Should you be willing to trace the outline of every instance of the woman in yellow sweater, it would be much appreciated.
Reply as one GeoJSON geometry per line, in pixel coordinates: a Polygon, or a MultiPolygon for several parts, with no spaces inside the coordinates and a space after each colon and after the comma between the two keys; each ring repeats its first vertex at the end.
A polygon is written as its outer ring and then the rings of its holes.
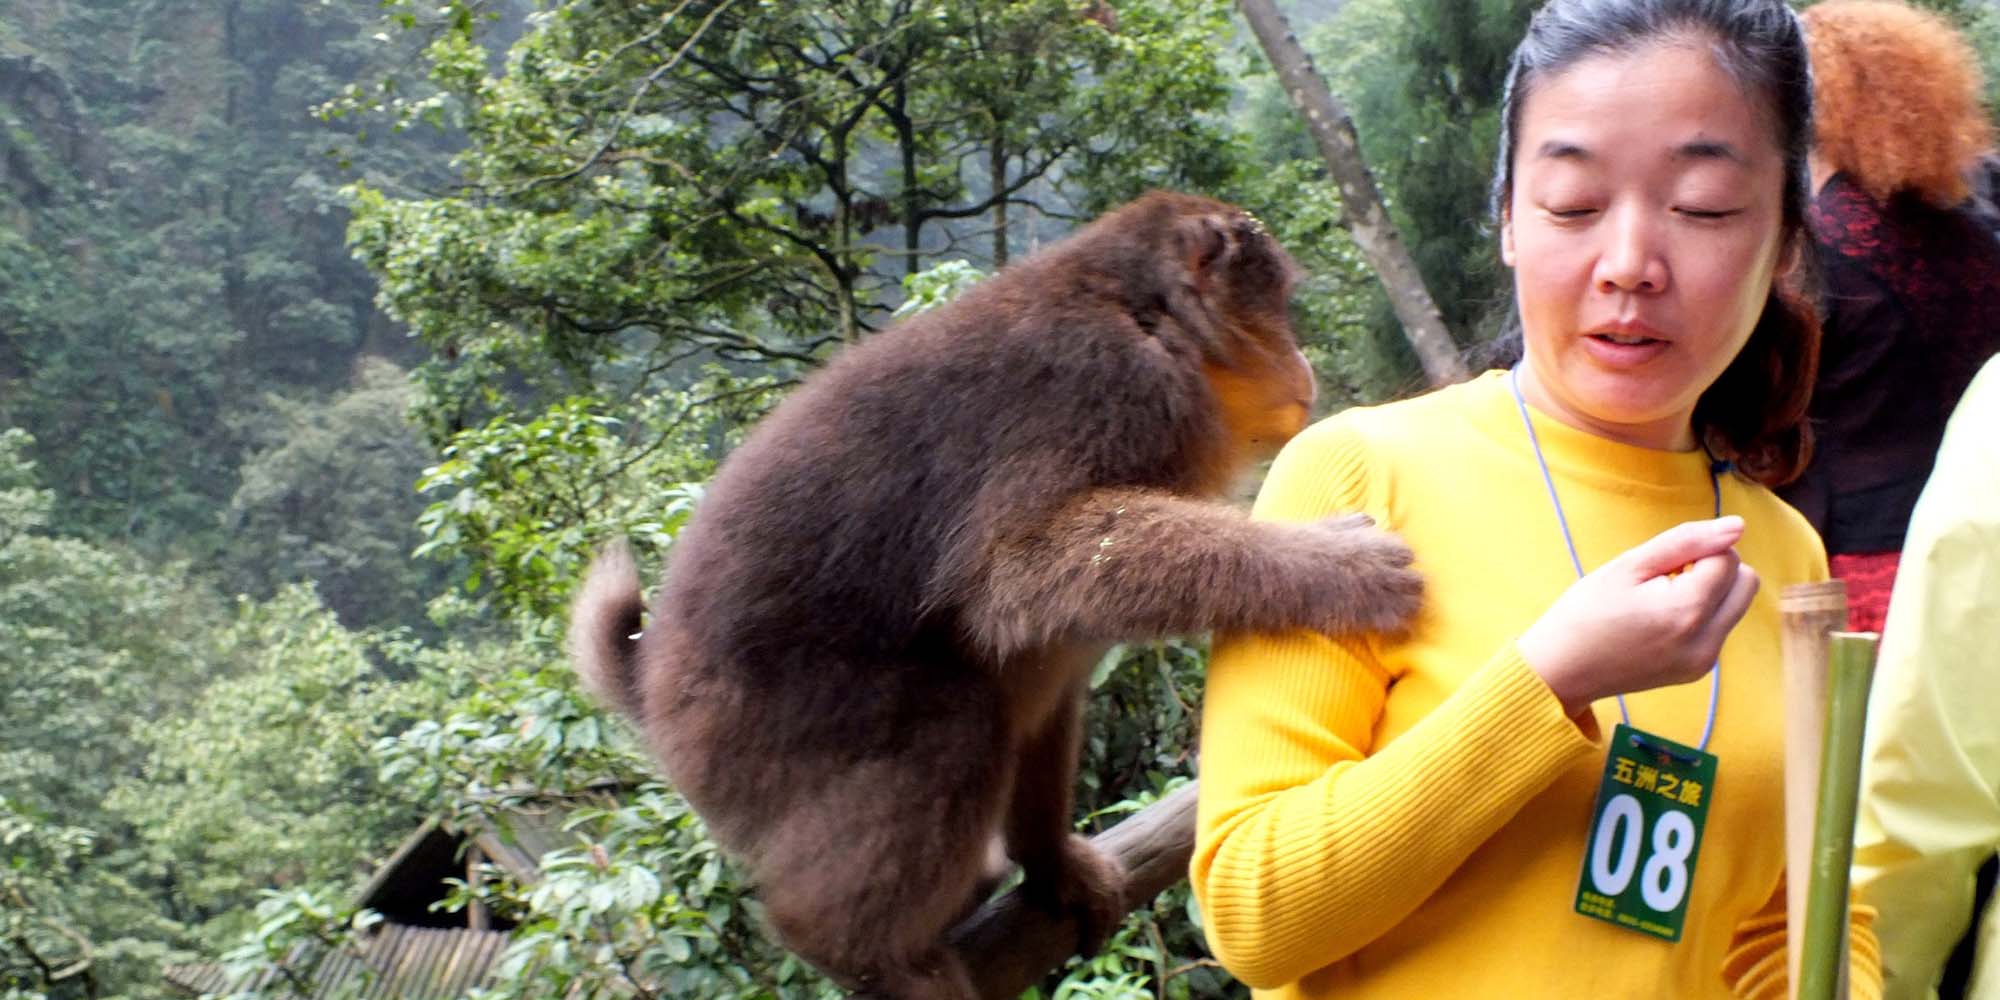
{"type": "MultiPolygon", "coordinates": [[[[1779,291],[1776,276],[1802,261],[1810,87],[1799,23],[1779,0],[1554,0],[1536,16],[1510,70],[1495,195],[1503,258],[1513,270],[1525,358],[1515,367],[1409,401],[1342,413],[1302,433],[1274,463],[1256,516],[1303,521],[1358,508],[1405,536],[1428,579],[1428,609],[1405,637],[1340,642],[1318,634],[1219,636],[1210,668],[1203,729],[1199,838],[1191,872],[1210,943],[1225,966],[1268,998],[1785,996],[1779,589],[1828,574],[1813,530],[1766,488],[1796,474],[1807,455],[1803,415],[1819,337],[1810,312],[1779,291]]],[[[1875,940],[1860,909],[1851,948],[1853,996],[1878,995],[1875,940]]]]}

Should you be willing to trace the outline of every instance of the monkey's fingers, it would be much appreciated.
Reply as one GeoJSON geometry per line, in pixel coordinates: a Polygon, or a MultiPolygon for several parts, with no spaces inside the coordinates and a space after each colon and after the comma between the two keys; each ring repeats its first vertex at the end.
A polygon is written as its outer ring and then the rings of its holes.
{"type": "Polygon", "coordinates": [[[1370,632],[1397,634],[1405,632],[1421,608],[1424,589],[1423,576],[1412,568],[1414,553],[1398,536],[1373,528],[1351,527],[1323,533],[1323,549],[1311,570],[1320,607],[1316,628],[1331,634],[1370,632]]]}

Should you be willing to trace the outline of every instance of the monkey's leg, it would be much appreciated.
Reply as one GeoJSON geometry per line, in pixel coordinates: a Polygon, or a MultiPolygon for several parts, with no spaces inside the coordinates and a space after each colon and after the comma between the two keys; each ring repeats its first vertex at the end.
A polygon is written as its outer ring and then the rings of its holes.
{"type": "Polygon", "coordinates": [[[1306,627],[1335,632],[1399,628],[1418,607],[1422,580],[1409,566],[1412,556],[1406,545],[1360,516],[1305,523],[1253,522],[1227,506],[1152,491],[1123,489],[1091,491],[1040,523],[1022,525],[1005,535],[989,553],[989,572],[964,604],[967,628],[984,649],[1001,658],[1059,643],[1116,641],[1216,630],[1270,631],[1306,627]]]}
{"type": "Polygon", "coordinates": [[[849,1000],[981,1000],[961,959],[948,945],[940,944],[936,949],[886,976],[871,977],[872,981],[851,988],[857,989],[849,1000]]]}
{"type": "MultiPolygon", "coordinates": [[[[986,871],[991,841],[1000,832],[1007,777],[1002,722],[990,681],[938,663],[880,663],[869,668],[901,679],[912,709],[893,718],[897,738],[837,767],[818,768],[806,760],[798,798],[770,824],[753,873],[768,921],[784,945],[849,989],[887,1000],[978,1000],[959,956],[946,943],[946,934],[986,871]]],[[[858,665],[848,664],[843,675],[859,676],[858,665]]]]}
{"type": "Polygon", "coordinates": [[[1023,892],[1029,899],[1049,912],[1073,914],[1079,922],[1078,953],[1094,955],[1125,914],[1125,875],[1118,863],[1072,831],[1073,787],[1082,732],[1080,715],[1086,686],[1081,679],[1065,692],[1041,730],[1031,733],[1018,755],[1006,828],[1009,855],[1023,866],[1023,892]]]}

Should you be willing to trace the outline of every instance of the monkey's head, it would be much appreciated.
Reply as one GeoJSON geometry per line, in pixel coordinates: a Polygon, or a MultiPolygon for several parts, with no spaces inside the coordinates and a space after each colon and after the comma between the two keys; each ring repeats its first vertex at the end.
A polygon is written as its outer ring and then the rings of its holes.
{"type": "Polygon", "coordinates": [[[1173,248],[1167,266],[1176,272],[1170,309],[1181,328],[1194,335],[1205,375],[1230,434],[1234,462],[1243,463],[1267,457],[1308,425],[1317,392],[1313,374],[1290,324],[1289,300],[1301,272],[1257,218],[1236,207],[1203,198],[1172,196],[1173,213],[1168,244],[1173,248]]]}

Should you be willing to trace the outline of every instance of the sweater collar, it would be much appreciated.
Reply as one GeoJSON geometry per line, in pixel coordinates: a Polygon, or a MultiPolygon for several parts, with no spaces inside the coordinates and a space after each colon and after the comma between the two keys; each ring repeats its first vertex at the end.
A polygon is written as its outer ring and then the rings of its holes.
{"type": "MultiPolygon", "coordinates": [[[[1685,492],[1702,500],[1711,495],[1709,455],[1699,447],[1683,451],[1658,450],[1614,441],[1571,426],[1538,409],[1530,402],[1526,407],[1552,474],[1589,485],[1678,495],[1685,492]]],[[[1496,442],[1532,463],[1533,451],[1503,369],[1484,373],[1459,388],[1469,415],[1496,442]]]]}

